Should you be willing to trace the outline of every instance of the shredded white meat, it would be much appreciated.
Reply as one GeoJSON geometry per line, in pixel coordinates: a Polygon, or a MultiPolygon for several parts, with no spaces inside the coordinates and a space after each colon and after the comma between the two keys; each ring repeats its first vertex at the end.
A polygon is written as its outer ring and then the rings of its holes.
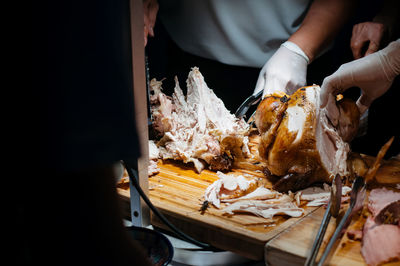
{"type": "Polygon", "coordinates": [[[158,169],[157,161],[151,160],[149,160],[148,171],[148,175],[149,177],[159,173],[160,171],[159,167],[158,169]]]}
{"type": "Polygon", "coordinates": [[[249,200],[245,200],[243,201],[238,201],[226,207],[223,211],[227,213],[232,214],[235,212],[241,212],[250,213],[266,218],[271,218],[276,215],[280,214],[287,215],[294,217],[299,217],[303,215],[304,211],[302,208],[297,207],[297,205],[293,202],[277,203],[273,204],[267,203],[261,201],[249,200]]]}
{"type": "Polygon", "coordinates": [[[159,173],[160,171],[157,164],[158,162],[159,154],[159,150],[154,141],[150,140],[149,143],[149,158],[148,171],[148,175],[149,177],[159,173]]]}
{"type": "Polygon", "coordinates": [[[257,181],[255,178],[249,180],[242,175],[234,175],[232,174],[228,175],[221,172],[217,172],[218,177],[220,178],[208,187],[205,192],[204,199],[213,204],[215,207],[220,208],[221,200],[225,200],[227,199],[236,193],[245,193],[249,188],[251,184],[255,185],[257,181]]]}
{"type": "Polygon", "coordinates": [[[175,77],[175,86],[173,95],[170,97],[162,93],[161,81],[151,80],[151,87],[152,95],[150,100],[153,120],[153,127],[161,137],[158,143],[161,158],[179,160],[185,163],[193,163],[197,172],[201,172],[207,165],[216,164],[220,163],[219,167],[226,169],[230,167],[226,160],[217,161],[220,157],[226,156],[233,160],[234,157],[243,158],[249,155],[248,141],[247,137],[249,126],[243,119],[238,119],[226,109],[223,103],[207,85],[198,68],[194,67],[189,73],[187,81],[187,96],[184,95],[177,79],[175,77]]]}
{"type": "Polygon", "coordinates": [[[204,199],[213,204],[216,208],[220,208],[222,202],[228,205],[221,211],[231,214],[241,212],[251,213],[258,216],[266,218],[271,218],[276,215],[288,215],[294,217],[298,217],[305,213],[303,209],[297,206],[294,200],[294,194],[290,193],[289,195],[280,193],[261,186],[254,188],[257,184],[257,179],[255,178],[249,180],[242,175],[226,174],[219,172],[217,174],[220,179],[217,180],[206,189],[204,199]]]}
{"type": "Polygon", "coordinates": [[[222,201],[227,203],[231,203],[242,200],[259,200],[272,199],[277,197],[278,196],[282,195],[282,194],[276,191],[273,191],[264,187],[261,186],[252,192],[241,197],[229,199],[222,199],[222,201]]]}
{"type": "Polygon", "coordinates": [[[157,146],[153,140],[149,140],[149,159],[152,160],[157,160],[159,157],[159,150],[157,146]]]}
{"type": "MultiPolygon", "coordinates": [[[[330,189],[331,189],[329,185],[324,183],[323,188],[319,187],[310,187],[296,192],[295,198],[306,201],[308,201],[307,205],[305,206],[321,206],[327,204],[330,198],[330,189]]],[[[347,186],[343,186],[342,189],[342,196],[346,196],[351,190],[351,188],[347,186]]]]}

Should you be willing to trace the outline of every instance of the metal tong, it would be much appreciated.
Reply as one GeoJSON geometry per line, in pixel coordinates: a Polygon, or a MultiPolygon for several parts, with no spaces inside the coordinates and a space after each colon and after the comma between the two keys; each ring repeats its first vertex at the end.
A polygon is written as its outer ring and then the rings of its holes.
{"type": "Polygon", "coordinates": [[[261,98],[263,93],[263,90],[262,90],[257,93],[257,94],[249,96],[239,107],[235,113],[235,116],[239,118],[245,117],[244,116],[252,105],[256,104],[261,98]]]}
{"type": "MultiPolygon", "coordinates": [[[[334,233],[330,239],[322,255],[320,260],[317,265],[319,266],[323,264],[327,258],[331,250],[346,230],[350,223],[354,214],[358,212],[362,208],[366,193],[366,184],[364,178],[359,176],[353,181],[350,197],[350,203],[349,207],[341,220],[334,233]]],[[[319,248],[321,244],[331,215],[325,213],[321,226],[316,238],[310,255],[307,259],[305,265],[313,265],[317,256],[319,248]]],[[[331,193],[331,201],[330,199],[331,206],[333,201],[338,205],[337,198],[334,199],[331,193]]],[[[341,192],[334,195],[337,197],[341,196],[341,192]]],[[[339,210],[335,210],[335,212],[333,211],[337,216],[339,210]]],[[[328,204],[328,208],[326,212],[331,212],[328,204]]],[[[332,191],[335,189],[332,186],[332,191]]],[[[336,177],[334,179],[341,179],[336,177]]],[[[335,185],[337,181],[335,180],[335,185]]]]}
{"type": "Polygon", "coordinates": [[[339,213],[341,203],[342,185],[341,179],[339,175],[336,175],[332,183],[330,199],[322,221],[316,237],[313,244],[310,255],[308,257],[304,265],[308,266],[310,265],[314,265],[316,257],[320,248],[323,239],[331,217],[337,217],[339,213]]]}
{"type": "Polygon", "coordinates": [[[354,181],[352,187],[350,198],[350,205],[339,224],[329,242],[318,264],[319,266],[322,265],[327,258],[331,249],[339,238],[344,234],[352,219],[353,215],[363,208],[363,204],[366,194],[366,183],[363,177],[358,176],[354,181]]]}
{"type": "MultiPolygon", "coordinates": [[[[357,176],[352,185],[352,188],[350,196],[350,205],[336,229],[318,263],[318,266],[322,265],[327,258],[331,250],[334,246],[337,240],[344,234],[352,219],[353,215],[363,208],[363,204],[366,196],[366,183],[373,179],[376,173],[379,168],[381,161],[392,143],[394,138],[392,137],[388,142],[384,144],[378,153],[374,163],[368,170],[364,178],[360,176],[357,176]]],[[[318,253],[316,250],[316,254],[311,254],[315,261],[315,258],[318,253]]],[[[316,242],[318,238],[318,234],[316,240],[316,242]]]]}

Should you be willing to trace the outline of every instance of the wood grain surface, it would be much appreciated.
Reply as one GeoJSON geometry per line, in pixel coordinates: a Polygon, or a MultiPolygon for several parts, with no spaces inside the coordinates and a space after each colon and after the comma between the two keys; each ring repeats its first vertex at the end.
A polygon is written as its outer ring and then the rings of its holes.
{"type": "MultiPolygon", "coordinates": [[[[221,210],[211,206],[202,214],[200,209],[204,199],[203,196],[206,188],[216,180],[219,179],[215,171],[203,170],[201,174],[197,174],[192,167],[177,162],[171,161],[164,162],[160,160],[158,165],[161,170],[159,174],[149,178],[149,189],[150,199],[155,206],[176,226],[184,232],[198,240],[208,243],[220,249],[232,251],[248,258],[256,260],[261,260],[264,256],[264,247],[267,241],[271,239],[284,230],[300,220],[302,218],[290,218],[286,216],[277,216],[271,219],[267,219],[249,214],[243,214],[225,215],[221,210]]],[[[263,173],[246,170],[232,170],[229,174],[247,174],[257,177],[263,177],[263,173]]],[[[169,230],[157,217],[151,214],[151,223],[155,226],[169,230]]],[[[125,201],[129,200],[128,186],[120,186],[119,192],[125,199],[125,201]]],[[[305,208],[305,216],[315,209],[315,207],[305,208]]]]}
{"type": "MultiPolygon", "coordinates": [[[[303,265],[310,251],[322,220],[326,209],[324,207],[320,207],[289,228],[286,229],[280,234],[273,239],[269,241],[265,247],[265,260],[268,265],[282,265],[282,260],[284,260],[286,265],[303,265]]],[[[332,250],[330,255],[324,264],[329,265],[366,265],[361,253],[361,241],[353,240],[349,239],[346,233],[332,250]]],[[[381,182],[375,182],[368,185],[367,195],[371,189],[379,187],[384,187],[400,192],[396,187],[400,182],[400,161],[394,159],[383,162],[374,180],[381,182]]],[[[327,229],[317,260],[318,261],[324,250],[329,240],[347,209],[349,204],[347,203],[342,206],[338,219],[332,218],[327,229]]],[[[364,204],[364,208],[362,212],[353,217],[352,221],[347,230],[362,229],[368,214],[367,207],[367,199],[364,204]]],[[[373,157],[362,155],[369,165],[373,163],[373,157]]],[[[385,265],[400,265],[399,261],[382,264],[385,265]]]]}
{"type": "MultiPolygon", "coordinates": [[[[305,208],[305,214],[299,218],[292,218],[285,216],[277,216],[272,219],[266,219],[248,214],[225,215],[221,210],[210,206],[202,215],[200,208],[204,200],[203,196],[206,188],[219,178],[214,171],[203,170],[201,174],[197,174],[192,166],[173,161],[164,161],[160,160],[158,164],[161,173],[149,178],[149,195],[152,202],[168,219],[172,223],[184,232],[198,240],[212,245],[218,248],[231,251],[251,259],[258,260],[264,259],[270,265],[297,265],[302,265],[310,249],[321,222],[325,209],[321,207],[317,208],[313,207],[305,208]]],[[[332,265],[365,265],[360,252],[361,242],[349,240],[346,235],[339,244],[336,250],[327,262],[332,265]]],[[[400,162],[384,162],[381,169],[377,175],[376,180],[386,181],[389,186],[395,186],[400,174],[400,162]]],[[[129,205],[129,187],[126,183],[118,186],[118,192],[126,204],[129,205]]],[[[263,173],[256,171],[233,169],[230,174],[249,174],[255,177],[262,177],[263,173]]],[[[336,227],[336,219],[331,219],[321,251],[336,227]]],[[[151,223],[155,226],[163,229],[170,230],[156,217],[151,214],[151,223]]],[[[349,228],[362,225],[364,217],[360,216],[353,221],[349,228]]],[[[345,205],[342,214],[346,207],[345,205]]]]}

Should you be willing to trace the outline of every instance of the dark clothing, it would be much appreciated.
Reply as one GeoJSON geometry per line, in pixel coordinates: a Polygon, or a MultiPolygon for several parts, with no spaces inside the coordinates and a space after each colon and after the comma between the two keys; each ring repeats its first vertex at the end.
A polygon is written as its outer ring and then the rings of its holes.
{"type": "Polygon", "coordinates": [[[139,156],[134,116],[132,84],[132,71],[130,37],[129,1],[49,1],[47,7],[47,39],[44,44],[47,50],[43,60],[47,60],[46,64],[47,78],[45,85],[47,99],[47,128],[45,137],[47,151],[46,164],[70,170],[97,164],[111,163],[123,158],[139,156]]]}
{"type": "Polygon", "coordinates": [[[134,115],[134,105],[130,24],[130,8],[128,0],[64,1],[35,2],[33,14],[33,24],[34,88],[42,100],[36,104],[42,109],[40,135],[40,150],[35,177],[31,176],[27,179],[20,219],[23,224],[25,249],[23,249],[25,263],[39,265],[149,265],[140,248],[129,236],[123,224],[113,164],[123,159],[137,159],[140,155],[134,115]]]}
{"type": "Polygon", "coordinates": [[[400,128],[398,125],[399,118],[400,113],[398,103],[398,99],[400,99],[400,78],[397,77],[391,87],[387,92],[372,103],[369,109],[368,126],[366,135],[357,138],[352,141],[352,150],[366,154],[376,156],[383,145],[394,135],[394,140],[385,157],[386,160],[393,156],[400,154],[400,128]]]}
{"type": "Polygon", "coordinates": [[[115,187],[114,171],[110,164],[76,171],[53,172],[45,190],[33,191],[37,193],[46,193],[42,195],[36,195],[34,201],[26,202],[27,210],[26,223],[24,229],[28,238],[29,250],[29,257],[28,262],[34,265],[55,265],[66,266],[75,265],[116,266],[149,265],[145,260],[145,252],[140,244],[133,242],[123,224],[121,203],[115,187]]]}

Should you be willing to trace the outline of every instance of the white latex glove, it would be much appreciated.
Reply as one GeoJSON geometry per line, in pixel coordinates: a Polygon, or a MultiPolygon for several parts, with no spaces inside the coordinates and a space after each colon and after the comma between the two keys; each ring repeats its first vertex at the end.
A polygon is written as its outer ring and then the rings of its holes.
{"type": "Polygon", "coordinates": [[[277,91],[286,93],[290,95],[300,87],[304,86],[306,83],[306,76],[307,66],[309,62],[309,59],[302,49],[294,43],[287,41],[281,45],[281,46],[267,62],[260,72],[253,95],[257,93],[261,90],[264,90],[263,96],[268,95],[277,91]]]}
{"type": "Polygon", "coordinates": [[[362,115],[375,99],[383,95],[390,87],[395,77],[400,74],[400,39],[389,44],[386,48],[357,60],[344,64],[333,74],[325,78],[322,84],[320,97],[321,103],[321,108],[324,108],[327,104],[330,94],[336,95],[351,87],[358,87],[362,90],[362,94],[357,101],[357,105],[362,115]]]}

